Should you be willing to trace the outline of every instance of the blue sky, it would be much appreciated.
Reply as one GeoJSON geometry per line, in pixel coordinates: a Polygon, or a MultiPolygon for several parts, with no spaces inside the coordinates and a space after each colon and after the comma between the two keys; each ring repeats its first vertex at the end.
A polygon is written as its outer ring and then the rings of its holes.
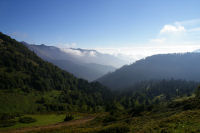
{"type": "Polygon", "coordinates": [[[200,0],[0,0],[0,31],[9,35],[20,41],[25,41],[29,43],[53,45],[57,46],[68,47],[94,48],[99,49],[108,48],[112,49],[116,48],[141,47],[153,47],[156,43],[156,47],[161,45],[164,47],[170,44],[180,46],[188,41],[188,45],[192,45],[199,46],[200,24],[200,0]]]}

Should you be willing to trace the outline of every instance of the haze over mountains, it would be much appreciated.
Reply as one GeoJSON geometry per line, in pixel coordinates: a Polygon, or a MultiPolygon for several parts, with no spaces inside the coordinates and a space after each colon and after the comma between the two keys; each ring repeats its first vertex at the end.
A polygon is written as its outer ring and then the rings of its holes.
{"type": "Polygon", "coordinates": [[[127,88],[132,86],[136,83],[142,81],[154,80],[171,79],[171,78],[176,79],[191,80],[196,81],[200,81],[200,70],[199,72],[200,64],[200,53],[196,52],[192,52],[194,53],[176,54],[166,54],[154,55],[138,61],[130,65],[123,66],[123,67],[98,79],[99,82],[115,90],[118,89],[127,88]]]}
{"type": "Polygon", "coordinates": [[[95,50],[91,50],[76,48],[67,48],[63,49],[52,46],[47,46],[43,44],[41,45],[31,45],[27,43],[23,42],[29,49],[33,51],[39,56],[43,59],[50,62],[71,73],[80,78],[87,79],[85,80],[92,81],[97,80],[108,87],[112,89],[128,88],[136,83],[141,81],[156,80],[169,79],[173,78],[175,79],[192,80],[199,81],[200,77],[198,71],[199,66],[200,68],[200,63],[198,63],[200,56],[199,50],[192,51],[194,53],[176,54],[162,54],[150,56],[135,62],[135,63],[121,67],[122,65],[127,64],[127,62],[118,58],[108,54],[104,54],[100,53],[95,50]],[[116,70],[117,66],[119,69],[116,70]]]}
{"type": "Polygon", "coordinates": [[[52,46],[47,46],[43,44],[41,45],[31,45],[25,42],[21,42],[25,45],[31,50],[33,51],[39,56],[43,59],[52,63],[69,72],[80,78],[87,79],[85,80],[91,81],[95,80],[100,77],[106,74],[115,70],[116,68],[121,66],[127,63],[127,62],[111,55],[107,54],[102,54],[96,51],[97,50],[92,50],[69,48],[63,49],[52,46]]]}

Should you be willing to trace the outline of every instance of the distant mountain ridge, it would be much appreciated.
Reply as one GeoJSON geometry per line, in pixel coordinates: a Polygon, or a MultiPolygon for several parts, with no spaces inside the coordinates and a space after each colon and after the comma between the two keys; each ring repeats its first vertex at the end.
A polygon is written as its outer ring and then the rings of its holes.
{"type": "MultiPolygon", "coordinates": [[[[25,42],[21,42],[25,45],[31,50],[33,51],[39,56],[43,59],[50,62],[67,71],[71,73],[80,78],[87,79],[85,80],[91,81],[95,80],[100,77],[106,74],[115,70],[116,68],[108,64],[105,63],[107,62],[100,61],[101,56],[108,56],[108,58],[114,58],[108,63],[112,63],[112,61],[116,60],[119,62],[121,61],[116,58],[111,56],[110,56],[102,54],[94,50],[75,49],[75,48],[62,49],[52,46],[47,46],[43,44],[41,45],[31,45],[25,42]],[[91,57],[94,56],[96,57],[91,57]]],[[[107,58],[105,57],[103,57],[103,58],[107,58]]],[[[103,59],[101,59],[101,60],[105,60],[103,59]]]]}
{"type": "Polygon", "coordinates": [[[154,55],[138,61],[130,65],[123,66],[123,67],[98,79],[97,81],[98,81],[110,88],[114,89],[118,89],[127,88],[133,85],[138,82],[143,81],[149,80],[153,80],[172,79],[170,78],[176,79],[191,80],[196,81],[200,81],[200,53],[187,53],[183,54],[166,54],[154,55]]]}

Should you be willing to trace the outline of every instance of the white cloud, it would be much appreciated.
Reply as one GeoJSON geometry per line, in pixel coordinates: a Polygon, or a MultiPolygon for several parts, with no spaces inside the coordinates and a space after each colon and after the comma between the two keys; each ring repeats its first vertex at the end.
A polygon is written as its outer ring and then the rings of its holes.
{"type": "Polygon", "coordinates": [[[96,52],[92,51],[91,52],[90,50],[89,55],[95,57],[96,56],[96,52]]]}
{"type": "Polygon", "coordinates": [[[62,51],[72,55],[80,56],[84,56],[84,52],[83,54],[81,51],[69,48],[60,48],[62,51]]]}
{"type": "Polygon", "coordinates": [[[200,19],[193,19],[195,20],[190,20],[182,21],[178,22],[178,21],[171,24],[167,24],[163,26],[160,30],[158,34],[155,38],[151,39],[148,40],[150,41],[143,44],[140,44],[141,47],[132,47],[110,48],[96,48],[96,50],[104,53],[111,54],[117,56],[122,55],[127,58],[131,62],[156,54],[178,53],[191,52],[197,49],[200,49],[200,38],[199,40],[200,32],[200,19]]]}
{"type": "Polygon", "coordinates": [[[199,34],[200,36],[200,19],[191,19],[193,20],[177,21],[171,24],[167,24],[162,27],[159,32],[159,33],[155,39],[150,39],[150,44],[160,44],[164,46],[165,45],[184,45],[190,43],[190,45],[196,44],[199,45],[200,43],[199,34]]]}
{"type": "Polygon", "coordinates": [[[197,28],[193,28],[189,30],[189,32],[193,32],[200,31],[200,27],[195,27],[197,28]]]}
{"type": "Polygon", "coordinates": [[[157,38],[155,39],[151,39],[150,42],[155,43],[164,43],[166,40],[166,38],[157,38]]]}
{"type": "Polygon", "coordinates": [[[60,50],[66,53],[70,54],[74,56],[83,56],[88,57],[86,56],[95,57],[96,56],[96,52],[94,51],[86,50],[82,49],[82,50],[70,48],[60,48],[60,50]]]}
{"type": "MultiPolygon", "coordinates": [[[[99,52],[107,54],[110,54],[125,60],[129,61],[129,63],[131,63],[137,60],[156,54],[178,53],[191,52],[197,49],[200,49],[200,38],[199,40],[200,32],[200,19],[197,19],[193,20],[179,21],[171,24],[167,24],[162,27],[155,38],[151,39],[150,38],[148,42],[142,44],[138,44],[137,47],[132,47],[137,45],[133,44],[129,44],[128,46],[124,47],[108,47],[92,48],[99,52]]],[[[87,55],[91,56],[95,56],[95,52],[84,53],[77,50],[68,49],[64,51],[78,56],[83,56],[87,55]]],[[[71,47],[77,46],[76,45],[69,43],[71,44],[65,44],[64,47],[68,46],[71,47]]]]}
{"type": "Polygon", "coordinates": [[[184,32],[186,31],[184,27],[180,25],[163,25],[165,26],[161,29],[160,33],[171,33],[184,32]]]}
{"type": "Polygon", "coordinates": [[[131,63],[135,61],[146,57],[149,56],[157,54],[161,54],[176,53],[180,53],[191,52],[197,49],[200,49],[200,45],[183,45],[185,46],[179,45],[163,46],[153,45],[155,46],[150,46],[132,47],[121,47],[115,48],[93,48],[99,52],[107,54],[109,54],[113,55],[117,57],[122,57],[122,55],[124,59],[126,59],[131,63]]]}

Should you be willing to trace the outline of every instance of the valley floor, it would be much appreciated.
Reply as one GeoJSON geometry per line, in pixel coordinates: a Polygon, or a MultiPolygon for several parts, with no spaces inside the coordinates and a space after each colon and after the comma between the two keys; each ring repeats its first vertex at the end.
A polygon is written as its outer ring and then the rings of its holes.
{"type": "Polygon", "coordinates": [[[54,130],[64,127],[76,126],[77,125],[83,124],[94,119],[95,117],[96,116],[89,115],[82,118],[78,119],[76,119],[71,121],[65,122],[60,122],[53,124],[45,125],[41,126],[25,127],[15,129],[1,130],[0,129],[0,133],[6,132],[9,133],[22,133],[31,132],[35,132],[39,131],[44,130],[48,131],[53,129],[54,130]]]}
{"type": "Polygon", "coordinates": [[[140,116],[135,116],[135,117],[125,113],[110,115],[109,113],[89,114],[85,114],[80,117],[70,121],[66,122],[59,122],[52,124],[38,126],[14,128],[6,129],[6,130],[1,128],[0,133],[28,133],[26,132],[35,133],[130,133],[186,133],[200,133],[200,111],[198,108],[197,110],[175,111],[172,110],[162,111],[143,112],[140,116]]]}

